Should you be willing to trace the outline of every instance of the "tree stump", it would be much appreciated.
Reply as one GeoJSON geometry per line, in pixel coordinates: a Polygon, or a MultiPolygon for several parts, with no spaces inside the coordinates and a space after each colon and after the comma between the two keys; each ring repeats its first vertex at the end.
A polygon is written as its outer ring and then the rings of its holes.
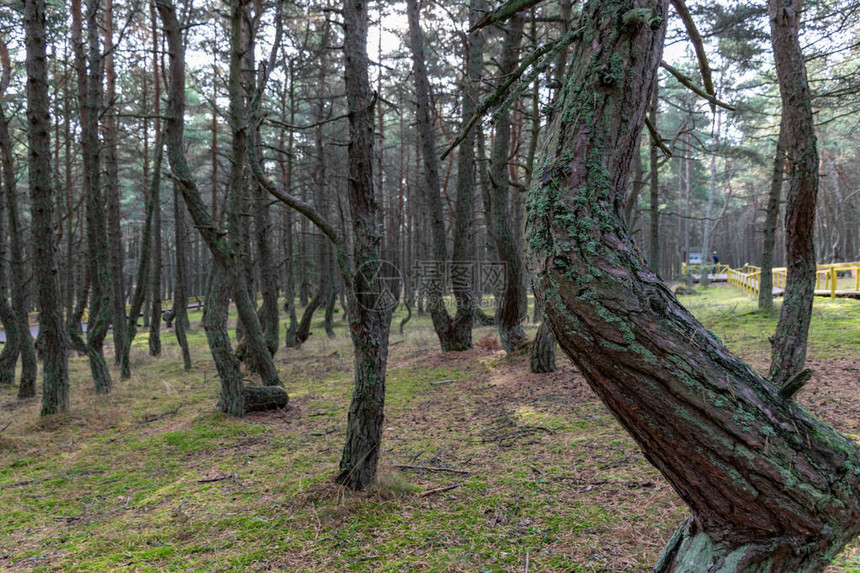
{"type": "Polygon", "coordinates": [[[286,392],[283,388],[276,386],[245,386],[243,390],[245,401],[245,412],[260,411],[264,411],[283,408],[287,405],[289,400],[286,392]]]}

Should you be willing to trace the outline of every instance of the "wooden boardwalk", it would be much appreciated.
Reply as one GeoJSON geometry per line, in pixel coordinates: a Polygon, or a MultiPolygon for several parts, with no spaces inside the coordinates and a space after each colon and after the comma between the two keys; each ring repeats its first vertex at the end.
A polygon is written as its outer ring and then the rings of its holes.
{"type": "MultiPolygon", "coordinates": [[[[814,295],[820,297],[860,299],[860,262],[852,262],[823,265],[819,265],[817,269],[816,284],[814,295]]],[[[749,296],[755,298],[758,294],[761,271],[759,267],[748,265],[740,269],[728,269],[728,282],[749,296]]],[[[783,296],[786,279],[786,268],[774,268],[773,273],[773,280],[775,285],[772,292],[776,296],[783,296]]]]}

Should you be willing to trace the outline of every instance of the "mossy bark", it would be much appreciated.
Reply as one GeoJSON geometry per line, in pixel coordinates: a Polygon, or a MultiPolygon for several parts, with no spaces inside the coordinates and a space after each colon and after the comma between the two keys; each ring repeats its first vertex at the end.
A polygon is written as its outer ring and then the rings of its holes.
{"type": "Polygon", "coordinates": [[[629,0],[589,1],[583,8],[582,33],[529,194],[527,240],[536,293],[545,306],[546,317],[564,352],[574,361],[586,380],[691,509],[690,522],[671,542],[659,564],[659,571],[820,571],[860,530],[860,447],[815,418],[731,353],[683,307],[644,261],[621,218],[629,174],[661,55],[668,1],[641,5],[629,0]]]}
{"type": "MultiPolygon", "coordinates": [[[[168,119],[166,123],[166,142],[172,173],[192,218],[213,256],[213,267],[220,267],[229,280],[219,282],[221,289],[231,288],[239,315],[245,327],[247,344],[254,353],[259,365],[263,384],[268,386],[281,384],[271,356],[266,348],[265,341],[254,307],[244,283],[234,243],[220,229],[206,207],[186,160],[183,144],[183,123],[185,103],[185,51],[180,27],[174,6],[170,0],[157,0],[157,8],[162,20],[169,47],[170,63],[169,76],[168,119]]],[[[222,392],[228,392],[236,400],[234,389],[236,385],[234,370],[235,354],[224,352],[223,343],[219,339],[217,348],[210,339],[210,348],[216,362],[224,361],[218,368],[222,383],[222,392]]],[[[240,43],[231,41],[231,74],[237,65],[233,60],[239,58],[240,43]]],[[[235,3],[230,7],[234,11],[233,20],[237,18],[235,11],[241,11],[241,6],[235,3]]],[[[231,28],[234,35],[239,32],[240,26],[234,21],[231,28]]],[[[237,134],[245,133],[240,129],[237,134]]],[[[237,406],[233,411],[238,412],[237,406]]]]}
{"type": "MultiPolygon", "coordinates": [[[[344,276],[345,264],[339,264],[345,284],[349,286],[350,332],[354,349],[354,387],[347,420],[347,433],[336,481],[352,489],[363,489],[374,481],[380,450],[384,418],[385,387],[390,325],[394,303],[385,297],[390,287],[383,278],[382,243],[379,221],[379,209],[374,192],[372,172],[375,97],[371,90],[368,75],[369,61],[366,48],[368,23],[367,4],[362,0],[344,0],[344,54],[346,62],[345,82],[349,113],[348,180],[348,194],[352,217],[354,276],[344,276]]],[[[338,258],[343,261],[343,251],[339,249],[338,258]]]]}
{"type": "Polygon", "coordinates": [[[803,370],[806,358],[807,337],[811,318],[816,275],[814,236],[819,162],[809,86],[807,82],[805,65],[799,39],[799,24],[802,12],[800,0],[769,0],[768,7],[771,24],[771,36],[777,75],[783,107],[783,119],[789,183],[785,218],[786,240],[786,286],[780,315],[772,345],[772,360],[769,377],[777,385],[803,370]]]}

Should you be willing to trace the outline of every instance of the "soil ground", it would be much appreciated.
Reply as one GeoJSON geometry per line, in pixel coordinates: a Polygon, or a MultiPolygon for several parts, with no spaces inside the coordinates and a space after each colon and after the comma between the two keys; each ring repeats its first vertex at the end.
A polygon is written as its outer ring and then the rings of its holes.
{"type": "MultiPolygon", "coordinates": [[[[352,383],[350,342],[341,319],[333,341],[315,324],[314,335],[301,349],[279,349],[275,359],[292,402],[282,411],[230,418],[215,410],[218,384],[201,329],[192,331],[194,369],[185,373],[170,331],[164,333],[165,351],[161,358],[147,357],[145,335],[135,340],[134,379],[120,382],[108,398],[94,395],[85,358],[72,359],[73,407],[69,415],[40,421],[38,400],[17,402],[14,387],[0,389],[0,570],[260,571],[648,571],[686,511],[668,484],[645,460],[639,450],[562,355],[555,374],[529,374],[527,353],[505,356],[491,326],[475,329],[476,348],[464,353],[440,353],[428,317],[414,317],[401,335],[394,324],[387,385],[386,424],[379,482],[370,492],[354,494],[331,483],[339,458],[352,383]]],[[[798,398],[808,409],[857,441],[860,432],[857,396],[860,379],[860,302],[817,299],[810,341],[810,366],[816,373],[798,398]]],[[[775,318],[753,314],[753,304],[725,284],[682,299],[706,326],[761,372],[766,369],[775,318]]],[[[860,544],[848,547],[828,571],[860,571],[860,544]]]]}

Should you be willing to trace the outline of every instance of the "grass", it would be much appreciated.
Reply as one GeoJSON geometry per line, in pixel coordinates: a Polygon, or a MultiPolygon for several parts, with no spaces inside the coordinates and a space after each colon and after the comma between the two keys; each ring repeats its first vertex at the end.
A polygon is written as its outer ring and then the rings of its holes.
{"type": "MultiPolygon", "coordinates": [[[[319,324],[301,350],[281,349],[275,358],[292,403],[285,411],[231,419],[214,409],[219,386],[196,315],[192,315],[193,369],[186,373],[171,333],[165,333],[162,357],[147,357],[145,332],[134,345],[133,380],[118,382],[110,397],[95,396],[84,359],[71,361],[73,407],[68,415],[40,421],[37,401],[17,402],[13,388],[0,388],[0,428],[9,424],[0,435],[0,569],[14,570],[258,571],[523,571],[527,559],[532,571],[647,571],[687,510],[569,364],[550,376],[529,374],[527,355],[506,357],[489,346],[462,353],[440,354],[428,317],[413,317],[404,334],[392,333],[382,465],[377,485],[369,492],[354,494],[331,483],[340,457],[352,384],[351,346],[343,321],[338,320],[335,340],[327,339],[319,324]],[[420,466],[458,471],[427,471],[420,466]]],[[[776,318],[754,315],[752,303],[725,286],[683,300],[703,323],[754,364],[761,365],[776,318]]],[[[820,361],[858,355],[859,340],[844,333],[860,324],[857,301],[816,299],[809,354],[820,361]]],[[[855,545],[842,555],[832,571],[860,571],[860,549],[855,545]]],[[[492,328],[478,328],[474,340],[493,334],[492,328]]]]}

